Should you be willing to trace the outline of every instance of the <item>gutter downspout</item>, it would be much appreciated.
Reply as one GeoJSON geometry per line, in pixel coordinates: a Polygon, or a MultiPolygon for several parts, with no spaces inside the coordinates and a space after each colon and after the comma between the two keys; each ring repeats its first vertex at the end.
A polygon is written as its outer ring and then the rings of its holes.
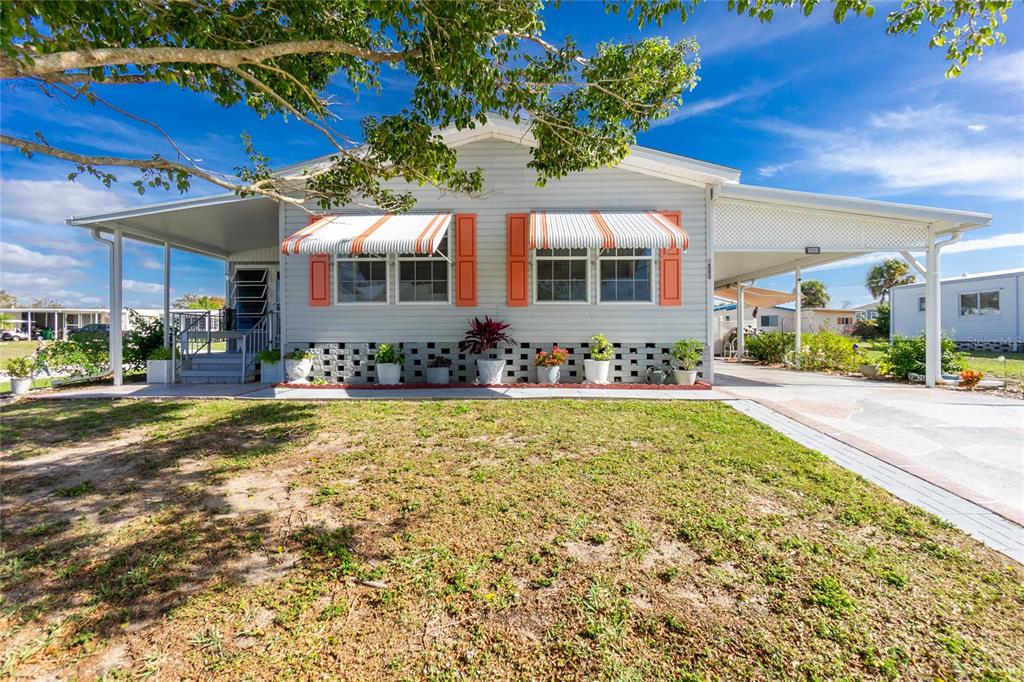
{"type": "Polygon", "coordinates": [[[933,228],[930,228],[929,244],[927,254],[926,314],[926,387],[934,387],[941,379],[941,345],[942,331],[941,320],[940,253],[942,249],[960,241],[962,234],[961,230],[954,230],[950,238],[941,242],[935,242],[933,228]]]}

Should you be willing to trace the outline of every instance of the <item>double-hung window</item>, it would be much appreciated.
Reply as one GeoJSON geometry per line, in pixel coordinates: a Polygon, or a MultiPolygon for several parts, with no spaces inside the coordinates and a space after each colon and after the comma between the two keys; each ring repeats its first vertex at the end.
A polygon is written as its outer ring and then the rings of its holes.
{"type": "Polygon", "coordinates": [[[762,315],[760,318],[760,327],[778,327],[779,320],[778,315],[762,315]]]}
{"type": "Polygon", "coordinates": [[[340,304],[361,303],[388,303],[388,264],[386,256],[375,254],[362,254],[359,255],[338,256],[336,260],[336,302],[340,304]]]}
{"type": "Polygon", "coordinates": [[[926,299],[923,295],[918,298],[918,311],[923,313],[926,309],[926,299]]]}
{"type": "Polygon", "coordinates": [[[962,294],[960,296],[960,301],[959,312],[960,316],[978,316],[976,315],[989,316],[998,315],[1000,306],[999,295],[999,291],[992,291],[988,292],[981,292],[962,294]]]}
{"type": "Polygon", "coordinates": [[[653,287],[652,283],[653,265],[653,254],[650,248],[616,248],[600,250],[598,258],[599,278],[599,301],[603,303],[653,303],[653,287]]]}
{"type": "Polygon", "coordinates": [[[440,244],[437,252],[430,254],[400,254],[397,259],[398,277],[398,303],[450,303],[450,264],[448,259],[450,235],[446,235],[440,244]]]}
{"type": "Polygon", "coordinates": [[[534,260],[535,302],[540,303],[587,303],[589,299],[588,285],[589,281],[589,257],[587,248],[566,248],[552,249],[536,249],[534,260]]]}

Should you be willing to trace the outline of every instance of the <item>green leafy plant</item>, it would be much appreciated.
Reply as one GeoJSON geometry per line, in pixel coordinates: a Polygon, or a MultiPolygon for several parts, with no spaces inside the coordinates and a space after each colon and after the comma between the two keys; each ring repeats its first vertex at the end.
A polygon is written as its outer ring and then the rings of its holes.
{"type": "Polygon", "coordinates": [[[549,351],[539,351],[535,357],[534,366],[545,367],[552,367],[564,365],[568,358],[568,350],[558,347],[556,343],[549,351]]]}
{"type": "MultiPolygon", "coordinates": [[[[886,375],[905,380],[909,373],[924,374],[926,370],[926,339],[924,334],[912,337],[895,335],[884,348],[880,365],[881,371],[886,375]]],[[[965,355],[957,351],[955,342],[943,336],[941,343],[941,369],[943,373],[956,373],[964,369],[965,355]]]]}
{"type": "Polygon", "coordinates": [[[865,357],[856,347],[853,339],[830,330],[825,329],[818,332],[801,336],[800,369],[810,371],[836,370],[841,371],[854,371],[865,357]]]}
{"type": "Polygon", "coordinates": [[[671,357],[676,361],[681,369],[688,371],[693,370],[701,360],[704,346],[699,340],[690,338],[676,341],[673,345],[670,352],[671,357]]]}
{"type": "Polygon", "coordinates": [[[315,350],[309,349],[296,349],[286,354],[284,359],[295,361],[313,360],[316,356],[315,350]]]}
{"type": "Polygon", "coordinates": [[[162,346],[153,350],[149,355],[148,360],[156,361],[163,360],[170,360],[172,355],[170,348],[162,346]]]}
{"type": "Polygon", "coordinates": [[[162,321],[158,319],[148,320],[140,315],[136,311],[129,309],[128,314],[130,330],[123,336],[123,360],[125,365],[136,370],[145,369],[145,361],[150,358],[151,353],[164,345],[164,329],[162,321]]]}
{"type": "Polygon", "coordinates": [[[257,356],[259,362],[263,365],[271,365],[279,363],[281,359],[280,348],[274,348],[272,349],[267,349],[260,352],[257,356]]]}
{"type": "Polygon", "coordinates": [[[6,361],[4,365],[5,370],[10,377],[17,379],[21,379],[30,378],[35,372],[37,368],[37,361],[32,355],[19,358],[11,358],[6,361]]]}
{"type": "Polygon", "coordinates": [[[591,359],[599,361],[605,361],[613,359],[615,355],[614,345],[602,334],[600,333],[592,336],[592,343],[590,347],[590,355],[591,359]]]}
{"type": "Polygon", "coordinates": [[[434,369],[439,368],[446,368],[451,367],[452,363],[450,359],[445,356],[438,355],[432,357],[426,367],[434,369]]]}
{"type": "Polygon", "coordinates": [[[795,334],[788,332],[772,331],[748,335],[745,339],[745,349],[747,354],[756,361],[765,364],[778,364],[784,362],[787,357],[795,349],[795,334]]]}
{"type": "Polygon", "coordinates": [[[323,377],[315,377],[310,380],[309,384],[313,385],[317,385],[321,386],[323,385],[327,385],[327,379],[323,377]]]}
{"type": "Polygon", "coordinates": [[[391,364],[404,365],[405,355],[392,344],[381,343],[375,355],[375,360],[377,364],[391,364]]]}
{"type": "Polygon", "coordinates": [[[109,369],[108,337],[104,334],[77,334],[68,340],[57,340],[47,344],[37,352],[40,364],[50,370],[73,377],[94,376],[106,373],[109,369]]]}

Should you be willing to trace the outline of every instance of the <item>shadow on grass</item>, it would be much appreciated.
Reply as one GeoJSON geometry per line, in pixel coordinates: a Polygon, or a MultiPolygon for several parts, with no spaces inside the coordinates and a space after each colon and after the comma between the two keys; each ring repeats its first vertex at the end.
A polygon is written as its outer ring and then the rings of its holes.
{"type": "Polygon", "coordinates": [[[5,608],[18,624],[64,619],[60,635],[68,647],[88,649],[94,641],[157,619],[192,594],[217,583],[246,580],[246,561],[232,561],[259,551],[267,528],[267,514],[226,515],[231,503],[218,490],[219,474],[257,465],[315,434],[316,408],[308,403],[207,403],[120,401],[77,404],[35,401],[5,411],[3,465],[5,470],[0,587],[6,595],[5,608]]]}

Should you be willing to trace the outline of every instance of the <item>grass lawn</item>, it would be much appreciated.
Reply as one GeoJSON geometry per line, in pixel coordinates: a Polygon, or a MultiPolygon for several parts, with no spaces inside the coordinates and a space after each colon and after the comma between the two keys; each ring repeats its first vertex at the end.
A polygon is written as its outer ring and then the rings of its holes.
{"type": "Polygon", "coordinates": [[[0,365],[3,365],[8,360],[12,358],[21,358],[32,354],[41,343],[37,341],[4,341],[0,343],[0,365]]]}
{"type": "MultiPolygon", "coordinates": [[[[1006,358],[1005,369],[1007,384],[1011,386],[1024,384],[1024,353],[971,351],[966,354],[966,368],[982,371],[987,379],[1002,380],[1004,372],[1003,363],[995,359],[1001,356],[1006,358]]],[[[882,357],[884,345],[875,342],[867,341],[860,343],[860,349],[874,362],[878,362],[882,357]]]]}
{"type": "Polygon", "coordinates": [[[3,414],[4,519],[0,675],[15,677],[205,679],[632,679],[1021,679],[1024,656],[1024,570],[1012,561],[720,403],[558,401],[277,403],[234,401],[22,401],[3,414]]]}

